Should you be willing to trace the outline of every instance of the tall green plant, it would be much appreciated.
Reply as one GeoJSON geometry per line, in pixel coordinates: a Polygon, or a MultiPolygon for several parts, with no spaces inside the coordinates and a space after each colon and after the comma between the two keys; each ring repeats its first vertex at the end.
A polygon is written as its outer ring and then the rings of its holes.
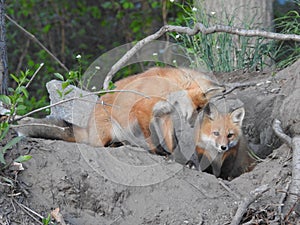
{"type": "MultiPolygon", "coordinates": [[[[236,70],[262,70],[268,62],[274,48],[274,42],[270,41],[266,42],[264,38],[256,38],[254,42],[250,37],[239,36],[226,33],[216,33],[207,35],[200,33],[193,36],[182,34],[174,34],[173,37],[179,43],[184,46],[187,50],[191,59],[192,66],[210,71],[228,72],[236,70]]],[[[206,10],[202,8],[196,8],[190,5],[181,5],[177,4],[177,6],[181,7],[185,13],[181,17],[177,19],[176,23],[186,26],[192,27],[195,23],[200,22],[207,27],[212,26],[217,24],[215,13],[213,12],[209,15],[206,14],[206,10]]],[[[228,21],[223,21],[224,25],[233,26],[234,16],[230,18],[226,17],[228,21]]],[[[255,18],[252,18],[248,24],[244,24],[244,29],[249,29],[255,18]]]]}
{"type": "MultiPolygon", "coordinates": [[[[11,86],[8,90],[9,94],[4,96],[4,94],[0,95],[0,100],[2,109],[2,113],[6,113],[6,119],[1,118],[0,127],[0,142],[2,143],[7,136],[10,128],[10,124],[14,122],[16,116],[22,114],[27,111],[27,107],[25,101],[29,98],[29,94],[27,90],[32,81],[43,65],[42,63],[37,70],[33,74],[28,70],[24,71],[26,72],[21,71],[19,75],[11,74],[11,78],[15,81],[17,87],[13,88],[11,86]],[[7,110],[3,107],[6,106],[7,110]]],[[[8,149],[9,149],[18,143],[23,137],[18,136],[11,139],[3,146],[0,149],[0,170],[7,167],[7,163],[5,159],[5,155],[8,149]]],[[[17,162],[23,162],[30,159],[32,157],[29,155],[22,155],[12,161],[17,162]]]]}
{"type": "MultiPolygon", "coordinates": [[[[300,35],[300,0],[295,0],[294,3],[294,9],[289,11],[284,15],[280,16],[279,18],[275,19],[275,27],[278,32],[286,34],[295,34],[300,35]]],[[[300,58],[300,47],[299,43],[291,41],[280,41],[278,45],[277,50],[276,61],[277,61],[280,68],[289,66],[290,65],[300,58]]]]}

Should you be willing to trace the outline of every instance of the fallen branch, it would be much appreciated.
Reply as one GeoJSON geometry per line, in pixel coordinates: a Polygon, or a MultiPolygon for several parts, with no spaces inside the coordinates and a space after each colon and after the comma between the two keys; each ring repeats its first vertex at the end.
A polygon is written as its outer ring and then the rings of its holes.
{"type": "Polygon", "coordinates": [[[241,220],[242,220],[244,214],[247,210],[248,206],[252,203],[257,199],[262,196],[262,194],[269,190],[270,188],[267,186],[269,185],[263,185],[250,192],[249,196],[245,197],[244,199],[239,206],[233,219],[230,225],[239,225],[241,220]]]}
{"type": "Polygon", "coordinates": [[[109,83],[116,72],[120,70],[132,56],[138,52],[142,47],[154,40],[158,39],[163,35],[168,32],[172,32],[183,33],[191,36],[195,35],[199,33],[207,34],[218,33],[226,33],[250,37],[262,37],[266,38],[286,41],[290,40],[300,42],[300,35],[290,34],[283,34],[258,30],[247,30],[233,27],[229,26],[217,25],[209,27],[205,27],[202,23],[196,23],[193,28],[179,26],[169,25],[165,25],[162,27],[155,33],[137,42],[135,46],[134,46],[121,57],[111,68],[106,77],[104,81],[103,86],[105,90],[109,88],[109,83]]]}

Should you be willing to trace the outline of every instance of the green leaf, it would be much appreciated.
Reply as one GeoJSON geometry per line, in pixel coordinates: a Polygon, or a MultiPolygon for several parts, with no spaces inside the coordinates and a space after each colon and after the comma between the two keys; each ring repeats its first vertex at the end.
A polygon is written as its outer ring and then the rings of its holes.
{"type": "Polygon", "coordinates": [[[0,141],[2,141],[7,134],[9,130],[9,124],[7,123],[1,123],[1,130],[0,141]]]}
{"type": "Polygon", "coordinates": [[[54,76],[60,80],[64,81],[64,79],[63,75],[62,75],[59,73],[54,73],[54,76]]]}
{"type": "Polygon", "coordinates": [[[105,9],[111,9],[112,7],[112,3],[108,1],[105,2],[100,5],[105,9]]]}
{"type": "Polygon", "coordinates": [[[11,186],[14,186],[14,184],[12,180],[8,178],[1,176],[0,177],[0,178],[5,182],[11,186]]]}
{"type": "Polygon", "coordinates": [[[75,88],[71,88],[64,93],[65,96],[72,92],[74,89],[75,88]]]}
{"type": "Polygon", "coordinates": [[[0,101],[7,105],[11,105],[11,99],[6,95],[0,95],[0,101]]]}
{"type": "Polygon", "coordinates": [[[42,31],[45,33],[48,33],[51,28],[51,24],[47,24],[47,25],[43,27],[42,31]]]}
{"type": "Polygon", "coordinates": [[[18,111],[26,110],[28,108],[24,105],[18,105],[17,108],[18,111]]]}
{"type": "Polygon", "coordinates": [[[19,83],[19,80],[15,75],[11,74],[10,75],[13,79],[15,82],[19,83]]]}
{"type": "Polygon", "coordinates": [[[134,4],[130,2],[124,2],[122,6],[123,6],[124,9],[130,9],[134,8],[134,4]]]}
{"type": "Polygon", "coordinates": [[[19,136],[17,137],[16,137],[9,141],[2,149],[2,154],[5,154],[7,150],[8,149],[12,147],[19,142],[20,142],[23,137],[19,136]]]}
{"type": "Polygon", "coordinates": [[[27,97],[28,99],[29,94],[25,86],[20,86],[19,89],[19,91],[23,93],[26,99],[27,97]]]}
{"type": "Polygon", "coordinates": [[[65,90],[70,84],[70,82],[68,81],[66,81],[62,83],[62,90],[65,90]]]}
{"type": "Polygon", "coordinates": [[[63,97],[63,93],[58,89],[56,89],[56,91],[58,94],[61,99],[63,97]]]}
{"type": "Polygon", "coordinates": [[[47,218],[43,218],[42,221],[43,225],[47,225],[50,224],[51,220],[51,216],[52,215],[48,214],[47,218]]]}
{"type": "Polygon", "coordinates": [[[30,155],[22,155],[20,156],[16,159],[13,161],[18,162],[20,163],[25,162],[31,159],[33,157],[30,155]]]}
{"type": "Polygon", "coordinates": [[[108,90],[112,90],[116,88],[115,84],[111,81],[109,83],[108,90]]]}
{"type": "Polygon", "coordinates": [[[16,103],[24,103],[24,98],[20,98],[22,97],[16,99],[16,103]]]}
{"type": "Polygon", "coordinates": [[[4,153],[3,155],[1,151],[0,153],[0,163],[4,164],[5,166],[6,164],[4,157],[4,153]]]}
{"type": "Polygon", "coordinates": [[[9,86],[7,90],[10,92],[14,92],[14,89],[10,87],[9,86]]]}

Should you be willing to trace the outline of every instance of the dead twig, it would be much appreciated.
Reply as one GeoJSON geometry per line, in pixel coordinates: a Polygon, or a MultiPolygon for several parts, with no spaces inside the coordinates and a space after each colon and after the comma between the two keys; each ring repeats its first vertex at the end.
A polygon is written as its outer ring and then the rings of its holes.
{"type": "MultiPolygon", "coordinates": [[[[102,91],[92,92],[85,95],[70,98],[61,100],[61,101],[36,109],[22,116],[20,116],[9,122],[16,122],[31,115],[49,108],[51,108],[64,103],[75,100],[78,100],[87,101],[83,98],[91,95],[102,94],[118,92],[127,92],[132,93],[143,96],[143,97],[148,98],[150,97],[140,92],[132,90],[105,90],[107,91],[102,91]]],[[[104,104],[106,103],[102,102],[100,103],[106,105],[104,104]]]]}
{"type": "Polygon", "coordinates": [[[27,89],[30,85],[38,73],[44,65],[44,63],[41,63],[30,79],[28,82],[25,87],[27,89]]]}
{"type": "Polygon", "coordinates": [[[252,203],[257,199],[262,196],[262,194],[269,190],[270,189],[268,185],[263,185],[250,192],[249,196],[245,197],[244,199],[239,206],[233,219],[230,224],[231,225],[239,225],[241,220],[242,220],[244,214],[247,210],[248,206],[252,203]]]}
{"type": "Polygon", "coordinates": [[[239,28],[229,26],[217,25],[209,27],[205,27],[202,23],[196,23],[193,28],[187,27],[178,26],[170,25],[165,25],[160,28],[157,32],[137,42],[135,46],[134,46],[121,57],[111,68],[106,77],[104,81],[103,86],[105,90],[109,87],[109,83],[112,79],[113,75],[123,67],[130,58],[140,50],[144,46],[154,40],[159,38],[167,32],[171,32],[184,33],[191,36],[200,33],[206,34],[219,33],[226,33],[250,37],[262,37],[270,39],[283,40],[285,41],[290,40],[300,42],[300,35],[290,34],[283,34],[258,30],[247,30],[239,28]]]}
{"type": "Polygon", "coordinates": [[[229,186],[224,183],[222,179],[219,178],[218,180],[219,184],[223,187],[236,198],[239,199],[241,199],[241,196],[232,190],[229,186]]]}
{"type": "Polygon", "coordinates": [[[29,216],[39,224],[43,225],[43,223],[39,220],[39,219],[41,219],[45,218],[43,217],[39,214],[29,208],[21,203],[20,203],[15,200],[13,201],[29,216]],[[39,218],[38,220],[36,217],[38,217],[39,218]]]}
{"type": "Polygon", "coordinates": [[[234,90],[238,88],[244,87],[255,86],[256,86],[258,82],[246,82],[244,83],[236,83],[226,84],[226,86],[230,89],[227,89],[225,93],[222,94],[224,95],[231,93],[234,90]]]}
{"type": "Polygon", "coordinates": [[[288,181],[285,187],[283,192],[282,193],[279,203],[278,210],[278,214],[280,218],[280,221],[283,221],[284,220],[284,216],[282,211],[284,204],[285,199],[286,201],[287,193],[288,191],[290,186],[291,180],[288,180],[288,181]]]}
{"type": "Polygon", "coordinates": [[[23,27],[20,25],[14,20],[9,16],[6,13],[5,17],[16,26],[22,31],[26,34],[27,38],[28,37],[36,43],[52,57],[64,70],[68,72],[69,70],[54,54],[50,52],[50,50],[43,45],[37,38],[23,27]]]}

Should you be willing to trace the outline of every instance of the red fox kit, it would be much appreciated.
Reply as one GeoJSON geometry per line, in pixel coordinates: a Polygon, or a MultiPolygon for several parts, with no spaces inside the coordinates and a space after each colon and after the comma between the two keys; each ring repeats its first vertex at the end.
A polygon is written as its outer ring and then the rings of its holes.
{"type": "MultiPolygon", "coordinates": [[[[93,112],[90,117],[89,124],[87,128],[74,127],[74,131],[75,141],[80,142],[84,142],[96,146],[106,146],[116,142],[139,142],[140,138],[135,136],[141,128],[144,134],[150,133],[150,118],[152,115],[152,107],[159,101],[166,98],[171,93],[178,92],[183,92],[189,100],[185,109],[189,111],[187,114],[191,115],[190,111],[195,111],[204,107],[207,102],[213,95],[224,91],[224,87],[210,80],[203,74],[199,72],[187,69],[175,68],[153,68],[143,73],[123,79],[115,83],[116,90],[134,90],[142,93],[148,96],[148,98],[132,93],[125,92],[119,93],[117,92],[103,95],[100,100],[107,105],[96,104],[93,112]],[[142,115],[137,121],[133,118],[137,115],[142,115]]],[[[148,146],[152,150],[156,146],[148,146]]]]}
{"type": "Polygon", "coordinates": [[[217,177],[220,177],[225,179],[230,178],[234,178],[251,169],[251,165],[254,161],[249,155],[249,151],[241,130],[243,120],[245,113],[245,111],[243,107],[232,109],[228,112],[221,112],[220,107],[217,108],[213,103],[210,103],[204,108],[202,116],[197,124],[195,128],[196,153],[188,163],[188,166],[195,166],[196,168],[200,167],[201,170],[209,172],[213,174],[217,177]]]}
{"type": "MultiPolygon", "coordinates": [[[[55,132],[43,129],[38,130],[34,133],[27,133],[28,136],[43,137],[58,139],[69,141],[83,142],[95,146],[106,146],[120,142],[139,146],[149,150],[154,153],[164,155],[186,151],[185,147],[191,149],[191,154],[184,155],[185,163],[195,151],[188,165],[198,167],[202,170],[212,173],[217,177],[225,178],[238,176],[249,169],[252,160],[248,154],[248,149],[242,134],[241,127],[245,112],[243,107],[236,108],[228,112],[221,112],[222,106],[211,103],[207,104],[211,97],[224,91],[224,87],[210,80],[202,73],[187,69],[165,68],[153,68],[143,73],[123,79],[115,83],[116,90],[133,90],[143,93],[146,97],[133,93],[119,92],[104,94],[99,101],[106,104],[96,104],[90,116],[87,128],[73,125],[71,129],[59,129],[55,132]],[[178,134],[178,124],[183,126],[182,122],[189,124],[186,134],[191,137],[195,134],[196,138],[191,140],[182,150],[178,144],[182,138],[178,134]],[[174,119],[179,117],[179,123],[174,119]]],[[[60,120],[56,126],[61,127],[60,120]]]]}
{"type": "Polygon", "coordinates": [[[212,96],[225,91],[224,87],[211,80],[201,72],[182,68],[152,68],[143,73],[125,78],[115,83],[115,87],[116,92],[103,95],[95,105],[93,110],[89,117],[89,121],[87,127],[81,127],[74,125],[61,135],[61,132],[43,132],[41,128],[36,134],[30,133],[26,130],[22,133],[32,136],[44,137],[69,141],[83,142],[95,146],[107,146],[116,143],[128,143],[140,146],[152,151],[156,152],[157,144],[150,138],[155,138],[155,136],[150,137],[151,130],[160,133],[160,131],[154,128],[152,116],[161,117],[166,117],[164,128],[162,132],[166,138],[166,147],[173,149],[171,120],[167,116],[170,110],[167,105],[164,105],[165,100],[170,100],[168,96],[172,95],[171,104],[179,102],[179,106],[183,112],[187,120],[191,120],[196,111],[203,108],[212,96]],[[131,90],[140,92],[148,97],[129,92],[117,92],[117,90],[131,90]],[[161,100],[164,103],[160,104],[161,100]]]}

